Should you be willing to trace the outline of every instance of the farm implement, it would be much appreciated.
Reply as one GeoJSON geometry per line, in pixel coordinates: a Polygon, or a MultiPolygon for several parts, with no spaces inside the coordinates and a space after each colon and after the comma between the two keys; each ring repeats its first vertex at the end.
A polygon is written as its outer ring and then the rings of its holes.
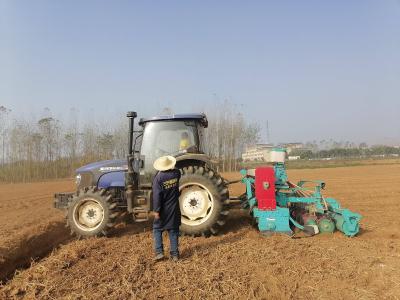
{"type": "Polygon", "coordinates": [[[281,233],[292,235],[294,229],[298,229],[309,235],[314,235],[320,233],[333,233],[336,229],[350,237],[355,236],[359,231],[359,222],[362,216],[342,207],[335,199],[323,197],[321,191],[325,186],[324,181],[301,181],[296,184],[289,182],[284,163],[286,151],[280,148],[277,148],[270,152],[270,162],[274,165],[248,170],[241,170],[242,177],[241,182],[246,185],[246,192],[239,198],[241,202],[242,207],[249,210],[250,214],[254,217],[261,233],[268,235],[275,233],[281,233]],[[313,188],[307,187],[311,184],[313,188]]]}

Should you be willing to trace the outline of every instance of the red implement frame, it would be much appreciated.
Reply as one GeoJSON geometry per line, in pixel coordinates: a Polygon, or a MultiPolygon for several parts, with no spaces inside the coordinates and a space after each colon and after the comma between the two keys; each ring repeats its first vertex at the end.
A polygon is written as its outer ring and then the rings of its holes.
{"type": "Polygon", "coordinates": [[[255,173],[255,193],[258,205],[258,209],[263,210],[276,210],[275,183],[275,176],[273,167],[259,167],[261,168],[256,168],[255,173]]]}

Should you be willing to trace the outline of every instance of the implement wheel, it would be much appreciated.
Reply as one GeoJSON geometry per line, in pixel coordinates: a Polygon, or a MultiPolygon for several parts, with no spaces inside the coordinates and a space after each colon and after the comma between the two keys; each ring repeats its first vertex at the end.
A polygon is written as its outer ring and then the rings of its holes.
{"type": "Polygon", "coordinates": [[[318,226],[320,233],[333,233],[335,230],[335,225],[334,221],[329,218],[325,217],[323,217],[318,220],[318,226]]]}

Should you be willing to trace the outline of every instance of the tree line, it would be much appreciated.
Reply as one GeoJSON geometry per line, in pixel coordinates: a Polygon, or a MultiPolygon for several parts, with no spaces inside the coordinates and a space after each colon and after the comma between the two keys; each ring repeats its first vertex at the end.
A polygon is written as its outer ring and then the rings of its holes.
{"type": "Polygon", "coordinates": [[[300,156],[301,159],[314,159],[337,158],[358,158],[377,157],[381,157],[400,156],[400,148],[391,146],[381,145],[368,146],[363,142],[362,145],[358,147],[340,148],[335,148],[323,150],[318,150],[314,151],[309,149],[307,150],[298,149],[294,150],[289,154],[292,156],[300,156]]]}
{"type": "MultiPolygon", "coordinates": [[[[0,105],[1,164],[0,169],[0,182],[22,182],[47,179],[72,177],[75,169],[88,163],[107,159],[126,158],[127,154],[128,134],[128,122],[122,113],[121,121],[115,125],[79,119],[78,114],[74,114],[70,121],[62,121],[56,118],[49,109],[45,109],[42,117],[28,121],[21,118],[14,118],[10,109],[0,105]]],[[[238,161],[245,145],[257,143],[260,137],[260,127],[255,123],[247,122],[244,117],[236,108],[227,101],[219,104],[218,110],[211,108],[207,114],[209,121],[209,127],[204,132],[204,142],[206,153],[219,162],[217,167],[221,171],[230,171],[238,168],[238,161]]],[[[172,112],[169,108],[163,111],[172,112]]]]}

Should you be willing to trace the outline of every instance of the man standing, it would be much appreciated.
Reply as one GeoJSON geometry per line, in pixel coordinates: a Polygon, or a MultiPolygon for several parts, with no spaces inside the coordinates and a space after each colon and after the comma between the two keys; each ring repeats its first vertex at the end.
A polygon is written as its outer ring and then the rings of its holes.
{"type": "Polygon", "coordinates": [[[170,243],[170,256],[173,261],[178,261],[179,257],[178,241],[179,233],[179,227],[181,223],[181,214],[179,204],[179,180],[181,175],[179,170],[175,169],[176,159],[171,156],[163,156],[156,160],[153,165],[156,170],[159,171],[156,175],[153,182],[153,207],[154,215],[153,232],[155,247],[155,260],[162,260],[164,257],[162,235],[163,231],[168,231],[170,243]]]}

